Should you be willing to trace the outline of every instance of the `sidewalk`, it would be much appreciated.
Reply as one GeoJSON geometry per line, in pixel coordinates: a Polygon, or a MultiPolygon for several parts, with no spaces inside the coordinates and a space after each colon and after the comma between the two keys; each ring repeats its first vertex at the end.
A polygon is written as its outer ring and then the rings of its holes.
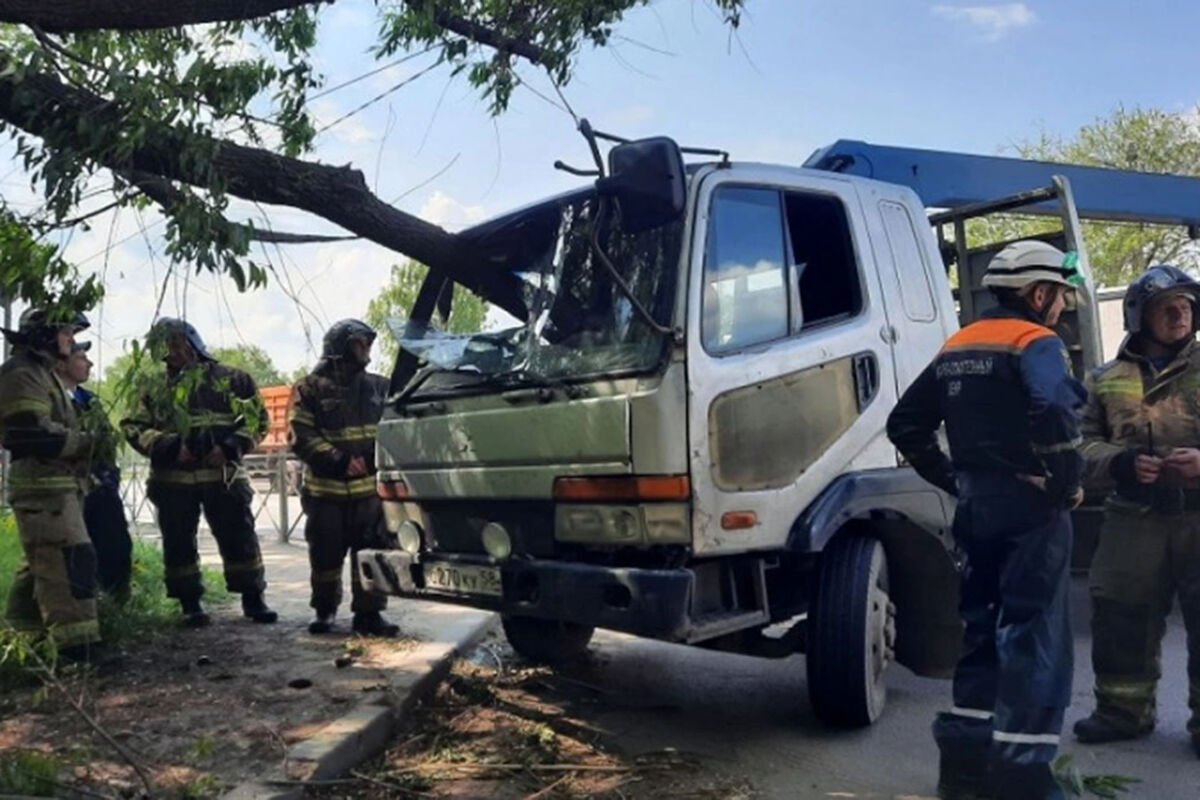
{"type": "MultiPolygon", "coordinates": [[[[392,598],[384,616],[401,626],[401,637],[416,641],[407,647],[372,648],[369,657],[344,669],[329,662],[313,668],[308,677],[328,691],[344,690],[347,695],[365,697],[339,716],[332,717],[310,737],[291,746],[282,764],[265,765],[258,781],[238,786],[224,796],[241,800],[300,797],[302,787],[280,783],[337,778],[382,749],[402,717],[421,696],[435,688],[456,655],[475,645],[497,621],[491,613],[448,605],[392,598]],[[387,681],[386,691],[365,691],[381,680],[387,681]]],[[[349,583],[335,635],[314,638],[305,630],[312,613],[309,607],[309,570],[307,550],[303,542],[281,543],[275,530],[263,527],[258,530],[268,586],[266,600],[280,615],[278,626],[301,641],[325,642],[349,637],[349,583]]],[[[198,541],[203,564],[219,570],[221,564],[214,538],[202,524],[198,541]]],[[[157,543],[157,530],[139,524],[141,537],[157,543]]]]}

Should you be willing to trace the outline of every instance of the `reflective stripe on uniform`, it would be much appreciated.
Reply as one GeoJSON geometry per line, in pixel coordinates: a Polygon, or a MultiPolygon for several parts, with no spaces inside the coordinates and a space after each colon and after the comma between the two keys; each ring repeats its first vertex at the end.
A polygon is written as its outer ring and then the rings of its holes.
{"type": "Polygon", "coordinates": [[[377,437],[377,425],[367,425],[365,426],[349,426],[341,429],[322,431],[323,436],[327,439],[334,442],[347,442],[373,440],[377,437]]]}
{"type": "Polygon", "coordinates": [[[1094,390],[1099,395],[1126,395],[1141,398],[1143,394],[1143,385],[1141,379],[1117,378],[1102,378],[1095,381],[1094,390]]]}
{"type": "Polygon", "coordinates": [[[199,562],[187,565],[174,567],[164,567],[164,576],[167,578],[184,578],[200,574],[200,567],[199,562]]]}
{"type": "Polygon", "coordinates": [[[955,706],[950,709],[949,713],[953,715],[972,719],[989,720],[994,717],[994,712],[987,710],[975,709],[955,706]]]}
{"type": "Polygon", "coordinates": [[[85,479],[63,476],[25,477],[18,474],[12,474],[9,479],[9,486],[11,490],[18,491],[62,492],[79,490],[83,488],[85,479]]]}
{"type": "Polygon", "coordinates": [[[29,413],[49,415],[52,411],[52,405],[47,401],[34,398],[18,398],[9,402],[5,410],[5,417],[23,413],[29,413]]]}
{"type": "Polygon", "coordinates": [[[1082,437],[1078,437],[1070,441],[1048,445],[1030,444],[1033,452],[1039,454],[1046,454],[1071,451],[1080,447],[1083,441],[1082,437]]]}
{"type": "Polygon", "coordinates": [[[224,561],[224,572],[228,573],[261,571],[263,568],[263,564],[260,558],[247,561],[237,562],[224,561]]]}
{"type": "Polygon", "coordinates": [[[100,629],[98,620],[92,619],[78,622],[52,625],[48,632],[49,637],[60,647],[87,644],[100,641],[100,629]]]}
{"type": "Polygon", "coordinates": [[[224,483],[224,470],[217,468],[205,468],[193,470],[167,469],[152,468],[150,480],[156,483],[178,484],[187,485],[210,483],[224,483]]]}
{"type": "Polygon", "coordinates": [[[308,475],[304,481],[304,490],[311,495],[336,497],[366,495],[374,494],[376,490],[376,480],[374,476],[367,476],[351,479],[331,479],[308,475]]]}
{"type": "Polygon", "coordinates": [[[237,423],[238,417],[232,413],[224,412],[213,412],[200,410],[190,413],[188,418],[191,427],[196,428],[213,427],[233,425],[237,423]]]}
{"type": "Polygon", "coordinates": [[[1097,676],[1096,683],[1096,690],[1105,695],[1117,698],[1136,700],[1147,700],[1153,698],[1155,694],[1157,681],[1151,680],[1136,680],[1114,679],[1097,676]]]}
{"type": "Polygon", "coordinates": [[[1013,353],[1020,353],[1032,342],[1045,337],[1055,335],[1053,331],[1046,327],[1029,321],[1009,318],[981,319],[958,331],[944,345],[943,352],[978,350],[1013,353]]]}
{"type": "Polygon", "coordinates": [[[1056,734],[1035,734],[1013,733],[998,731],[993,731],[993,741],[1017,744],[1033,744],[1056,745],[1060,744],[1060,736],[1056,734]]]}
{"type": "Polygon", "coordinates": [[[315,418],[312,413],[293,404],[289,419],[290,422],[297,422],[314,428],[316,424],[315,418]]]}
{"type": "Polygon", "coordinates": [[[316,583],[337,583],[341,581],[343,572],[341,568],[334,570],[313,570],[312,575],[312,581],[316,583]]]}

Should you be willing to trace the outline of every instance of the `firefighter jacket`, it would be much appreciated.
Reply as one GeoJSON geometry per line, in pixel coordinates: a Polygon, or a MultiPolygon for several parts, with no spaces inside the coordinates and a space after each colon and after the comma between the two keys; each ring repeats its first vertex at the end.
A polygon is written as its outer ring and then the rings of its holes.
{"type": "Polygon", "coordinates": [[[1097,368],[1088,377],[1089,398],[1083,414],[1082,427],[1086,482],[1089,490],[1114,492],[1120,499],[1170,512],[1183,509],[1163,507],[1180,502],[1179,490],[1185,490],[1193,506],[1200,497],[1200,481],[1175,479],[1167,472],[1150,486],[1137,484],[1132,466],[1138,454],[1166,456],[1176,447],[1200,447],[1200,347],[1195,340],[1190,341],[1161,370],[1137,352],[1136,337],[1128,337],[1121,347],[1117,358],[1097,368]]]}
{"type": "Polygon", "coordinates": [[[135,414],[121,422],[123,433],[134,449],[148,457],[151,463],[150,482],[165,485],[203,485],[227,481],[226,468],[207,465],[206,457],[215,445],[221,449],[229,465],[235,465],[266,435],[269,419],[253,379],[243,371],[211,361],[201,361],[174,374],[167,372],[164,391],[143,395],[135,414]],[[184,443],[194,458],[186,464],[180,464],[178,459],[184,443]],[[186,393],[186,401],[181,403],[172,399],[177,393],[186,393]]]}
{"type": "Polygon", "coordinates": [[[13,460],[8,476],[8,493],[10,502],[20,501],[53,503],[52,497],[66,493],[87,491],[88,483],[88,464],[93,438],[81,430],[72,399],[53,371],[51,357],[25,348],[21,348],[0,367],[0,435],[13,460]]]}
{"type": "Polygon", "coordinates": [[[289,414],[290,436],[293,452],[308,466],[303,491],[306,496],[335,499],[351,499],[375,495],[375,440],[388,389],[387,378],[358,369],[347,369],[334,362],[325,362],[294,386],[289,414]],[[346,475],[347,466],[353,456],[363,456],[368,468],[367,475],[351,478],[346,475]]]}
{"type": "Polygon", "coordinates": [[[1046,477],[1046,492],[1054,502],[1065,502],[1080,486],[1082,463],[1076,449],[1081,442],[1076,411],[1086,398],[1082,385],[1071,376],[1066,348],[1057,335],[1032,317],[1008,307],[993,309],[949,338],[936,358],[904,394],[888,419],[888,436],[922,477],[948,492],[958,494],[958,476],[965,474],[1023,474],[1046,477]],[[939,446],[935,434],[944,421],[950,450],[949,459],[939,446]]]}

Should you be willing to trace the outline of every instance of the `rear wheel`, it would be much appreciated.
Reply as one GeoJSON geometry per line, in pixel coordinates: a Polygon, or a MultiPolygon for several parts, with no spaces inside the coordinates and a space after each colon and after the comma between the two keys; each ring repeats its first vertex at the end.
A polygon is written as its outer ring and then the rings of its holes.
{"type": "Polygon", "coordinates": [[[895,609],[889,599],[887,559],[882,544],[875,538],[860,534],[848,534],[836,538],[822,553],[809,616],[807,666],[809,696],[814,713],[825,723],[842,727],[861,727],[873,723],[882,712],[886,701],[885,672],[894,655],[895,609]]]}
{"type": "Polygon", "coordinates": [[[551,664],[566,661],[581,655],[587,648],[594,633],[594,627],[569,622],[528,617],[503,615],[502,624],[507,640],[516,652],[529,660],[551,664]]]}

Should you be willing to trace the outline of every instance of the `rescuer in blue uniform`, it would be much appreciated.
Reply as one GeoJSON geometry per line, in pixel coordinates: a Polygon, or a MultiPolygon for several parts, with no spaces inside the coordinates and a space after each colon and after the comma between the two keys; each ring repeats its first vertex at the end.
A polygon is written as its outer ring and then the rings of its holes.
{"type": "Polygon", "coordinates": [[[1062,797],[1049,766],[1057,750],[1064,709],[1069,705],[1073,664],[1068,607],[1068,583],[1072,533],[1069,511],[1082,501],[1078,411],[1086,396],[1082,385],[1071,376],[1066,348],[1053,330],[1069,294],[1082,280],[1072,255],[1037,240],[1009,244],[990,261],[983,283],[1000,304],[955,334],[901,398],[888,421],[888,437],[923,478],[958,498],[953,534],[967,557],[959,607],[965,624],[963,651],[954,676],[952,710],[939,714],[932,728],[940,751],[939,796],[948,800],[1036,800],[1062,797]],[[939,447],[935,434],[944,421],[950,456],[939,447]]]}

